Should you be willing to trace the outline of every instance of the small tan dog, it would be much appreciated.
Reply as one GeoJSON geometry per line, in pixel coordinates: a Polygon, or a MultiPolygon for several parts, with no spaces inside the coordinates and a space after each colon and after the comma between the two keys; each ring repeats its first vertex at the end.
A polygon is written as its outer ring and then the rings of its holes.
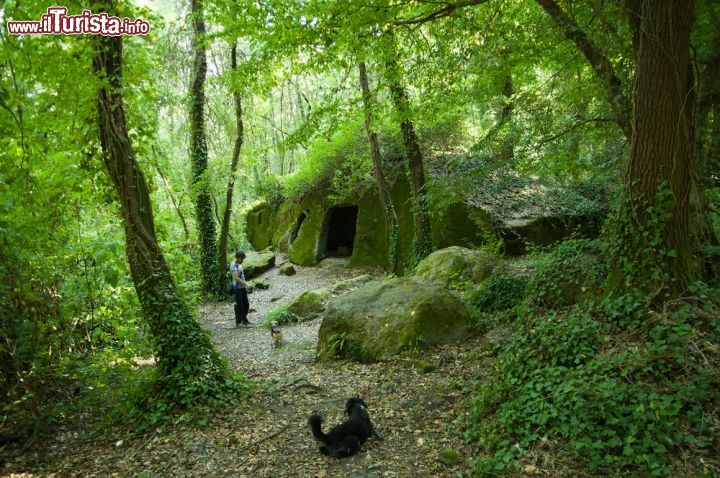
{"type": "Polygon", "coordinates": [[[271,321],[271,334],[273,342],[273,347],[278,348],[282,346],[283,340],[283,336],[278,324],[277,321],[271,321]]]}

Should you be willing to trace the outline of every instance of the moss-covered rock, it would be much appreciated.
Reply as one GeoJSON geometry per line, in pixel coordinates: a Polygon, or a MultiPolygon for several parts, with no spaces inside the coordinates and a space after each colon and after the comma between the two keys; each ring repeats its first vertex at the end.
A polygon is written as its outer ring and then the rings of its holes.
{"type": "Polygon", "coordinates": [[[295,275],[296,271],[293,265],[289,263],[286,263],[281,265],[278,269],[278,273],[282,275],[289,276],[295,275]]]}
{"type": "Polygon", "coordinates": [[[500,235],[503,240],[502,250],[507,255],[520,255],[525,253],[527,243],[537,246],[546,246],[557,242],[569,236],[573,233],[577,233],[585,237],[593,237],[598,235],[604,216],[598,214],[585,216],[540,216],[519,218],[505,221],[500,228],[500,235]]]}
{"type": "Polygon", "coordinates": [[[288,257],[293,263],[305,266],[311,266],[317,264],[320,254],[320,240],[323,230],[327,206],[325,198],[314,195],[310,195],[303,198],[301,202],[295,207],[282,227],[286,232],[288,243],[288,257]],[[301,214],[305,215],[300,228],[293,235],[293,230],[297,222],[298,218],[301,214]]]}
{"type": "Polygon", "coordinates": [[[457,200],[447,203],[439,203],[431,207],[431,222],[432,240],[434,248],[439,249],[446,248],[450,246],[459,246],[471,248],[498,241],[494,233],[489,216],[482,209],[472,207],[462,200],[457,200]]]}
{"type": "Polygon", "coordinates": [[[275,313],[281,315],[286,314],[281,318],[285,323],[294,322],[300,322],[313,319],[319,317],[325,311],[328,300],[332,297],[345,294],[373,280],[372,276],[366,274],[341,281],[328,288],[323,288],[304,292],[292,299],[287,305],[276,310],[283,310],[275,313]]]}
{"type": "Polygon", "coordinates": [[[249,282],[253,288],[257,289],[258,290],[265,290],[270,288],[270,284],[268,280],[263,278],[257,278],[249,282]]]}
{"type": "Polygon", "coordinates": [[[333,285],[330,290],[333,295],[338,295],[345,292],[355,289],[365,284],[374,280],[373,277],[367,274],[363,274],[349,279],[344,280],[333,285]]]}
{"type": "Polygon", "coordinates": [[[261,327],[268,329],[270,329],[273,321],[277,322],[279,326],[280,325],[284,325],[296,323],[302,321],[302,319],[289,311],[286,307],[282,306],[272,310],[268,313],[265,319],[261,321],[261,327]]]}
{"type": "MultiPolygon", "coordinates": [[[[596,235],[605,215],[603,195],[594,193],[587,194],[506,171],[497,171],[472,188],[452,186],[453,181],[462,178],[463,174],[452,174],[443,179],[436,178],[429,183],[429,205],[433,247],[440,248],[451,246],[476,247],[484,244],[501,242],[505,254],[522,254],[526,244],[545,245],[553,243],[575,232],[591,237],[596,235]]],[[[293,263],[308,266],[323,260],[329,213],[335,206],[355,204],[358,208],[355,238],[352,249],[351,266],[389,266],[388,241],[384,217],[375,184],[370,181],[356,184],[353,189],[343,190],[319,188],[309,190],[303,195],[275,203],[257,205],[246,214],[246,230],[249,241],[258,250],[270,245],[288,254],[293,263]]],[[[409,273],[416,263],[413,251],[414,222],[410,187],[405,173],[398,171],[390,177],[390,192],[398,219],[399,233],[394,243],[397,247],[399,262],[394,274],[401,275],[409,273]]]]}
{"type": "Polygon", "coordinates": [[[266,251],[264,252],[248,252],[246,257],[242,265],[246,279],[250,279],[257,276],[274,266],[275,262],[275,254],[271,251],[266,251]]]}
{"type": "Polygon", "coordinates": [[[274,218],[273,209],[268,203],[261,203],[247,212],[246,217],[246,230],[248,239],[255,249],[260,250],[264,249],[273,244],[272,236],[273,232],[273,220],[274,218]]]}
{"type": "Polygon", "coordinates": [[[417,348],[454,342],[466,337],[469,331],[470,319],[463,305],[442,287],[423,284],[407,278],[398,278],[384,281],[374,281],[342,297],[331,299],[328,303],[318,337],[317,354],[322,359],[345,357],[364,362],[372,362],[387,359],[409,348],[417,348]]]}
{"type": "Polygon", "coordinates": [[[324,312],[326,303],[331,296],[330,290],[323,288],[304,292],[293,299],[286,307],[289,312],[296,316],[301,320],[310,320],[320,315],[324,312]]]}
{"type": "Polygon", "coordinates": [[[454,466],[460,463],[461,459],[459,453],[453,449],[443,449],[439,454],[438,458],[441,463],[447,466],[454,466]]]}
{"type": "Polygon", "coordinates": [[[416,267],[415,276],[419,281],[449,288],[453,288],[470,283],[478,283],[488,278],[498,264],[498,259],[493,255],[483,251],[479,251],[457,246],[453,246],[433,252],[416,267]]]}

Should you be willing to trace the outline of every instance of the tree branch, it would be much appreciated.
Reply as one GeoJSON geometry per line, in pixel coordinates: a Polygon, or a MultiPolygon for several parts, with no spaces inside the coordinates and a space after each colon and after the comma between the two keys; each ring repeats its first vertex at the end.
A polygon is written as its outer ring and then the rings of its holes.
{"type": "Polygon", "coordinates": [[[460,0],[454,3],[449,3],[437,10],[424,14],[416,15],[416,16],[404,19],[396,19],[392,22],[396,25],[407,25],[424,23],[448,16],[454,11],[465,7],[479,5],[487,2],[490,0],[460,0]]]}
{"type": "Polygon", "coordinates": [[[631,122],[631,110],[629,98],[622,92],[622,83],[608,59],[586,33],[578,25],[576,21],[565,13],[554,0],[535,0],[554,21],[566,38],[574,43],[583,54],[591,65],[604,87],[613,112],[616,118],[615,120],[629,141],[632,133],[631,122]]]}

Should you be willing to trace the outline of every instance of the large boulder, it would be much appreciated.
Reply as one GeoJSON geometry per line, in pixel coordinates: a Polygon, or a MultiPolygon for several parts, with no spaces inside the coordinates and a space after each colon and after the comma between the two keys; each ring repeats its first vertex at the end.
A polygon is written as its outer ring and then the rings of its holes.
{"type": "Polygon", "coordinates": [[[455,342],[467,336],[471,325],[470,319],[464,306],[442,287],[419,283],[409,278],[398,278],[389,280],[372,282],[344,296],[332,299],[328,303],[318,337],[317,356],[322,359],[345,357],[364,362],[373,362],[387,359],[409,348],[430,346],[455,342]]]}
{"type": "Polygon", "coordinates": [[[265,251],[261,252],[248,252],[242,265],[246,279],[250,279],[259,275],[272,267],[275,263],[275,254],[271,251],[265,251]]]}
{"type": "Polygon", "coordinates": [[[447,288],[452,288],[466,284],[479,283],[489,277],[498,264],[498,259],[491,253],[455,246],[446,248],[435,251],[418,264],[414,275],[419,281],[434,285],[440,285],[447,288]]]}
{"type": "Polygon", "coordinates": [[[581,216],[534,216],[511,219],[503,222],[499,234],[503,241],[502,249],[505,254],[513,256],[525,254],[527,244],[538,246],[547,246],[570,236],[574,233],[584,237],[594,237],[598,235],[604,216],[598,213],[581,216]]]}
{"type": "Polygon", "coordinates": [[[331,292],[333,295],[337,295],[348,292],[374,280],[372,276],[368,274],[364,274],[359,276],[358,276],[338,282],[331,287],[331,292]]]}
{"type": "Polygon", "coordinates": [[[328,288],[323,288],[304,292],[292,299],[290,303],[286,306],[287,310],[295,316],[297,321],[303,321],[313,319],[319,316],[325,311],[327,302],[332,297],[344,294],[365,284],[373,280],[372,276],[366,274],[341,281],[328,288]]]}

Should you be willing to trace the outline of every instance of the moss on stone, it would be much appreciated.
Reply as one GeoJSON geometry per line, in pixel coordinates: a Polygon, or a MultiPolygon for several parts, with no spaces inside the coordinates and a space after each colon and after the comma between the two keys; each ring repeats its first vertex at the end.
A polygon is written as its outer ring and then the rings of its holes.
{"type": "Polygon", "coordinates": [[[278,273],[282,275],[289,276],[295,275],[296,271],[294,267],[291,263],[287,263],[282,265],[278,268],[278,273]]]}
{"type": "Polygon", "coordinates": [[[278,325],[285,325],[300,322],[301,320],[299,317],[290,312],[287,307],[279,307],[270,311],[260,325],[265,328],[270,329],[272,321],[278,322],[278,325]]]}
{"type": "Polygon", "coordinates": [[[365,191],[358,202],[358,213],[356,233],[351,261],[351,266],[377,266],[386,267],[388,263],[388,250],[386,236],[387,234],[384,213],[375,188],[365,191]]]}
{"type": "Polygon", "coordinates": [[[452,466],[457,465],[460,461],[460,456],[456,450],[450,449],[443,449],[439,454],[439,461],[444,464],[448,466],[452,466]]]}
{"type": "Polygon", "coordinates": [[[246,279],[250,279],[257,276],[263,272],[271,268],[275,262],[275,255],[271,250],[266,252],[248,252],[246,257],[242,265],[246,279]]]}
{"type": "Polygon", "coordinates": [[[429,363],[422,360],[417,359],[412,361],[412,367],[421,373],[426,374],[435,371],[436,367],[432,364],[429,363]]]}
{"type": "Polygon", "coordinates": [[[331,297],[331,291],[325,288],[304,292],[293,299],[286,307],[288,311],[303,320],[310,320],[320,315],[324,312],[327,300],[331,297]]]}
{"type": "Polygon", "coordinates": [[[364,274],[359,276],[344,280],[333,285],[330,290],[333,295],[338,295],[342,293],[359,287],[373,280],[373,277],[367,274],[364,274]]]}
{"type": "Polygon", "coordinates": [[[431,204],[431,225],[433,244],[434,248],[439,249],[451,246],[459,246],[473,248],[498,241],[498,237],[494,233],[489,216],[480,209],[471,207],[463,201],[459,200],[446,204],[431,204]]]}
{"type": "Polygon", "coordinates": [[[253,288],[260,290],[265,290],[270,288],[270,284],[268,280],[263,278],[258,278],[251,281],[250,282],[253,288]]]}
{"type": "Polygon", "coordinates": [[[452,246],[447,248],[438,250],[432,253],[419,264],[415,272],[415,277],[419,280],[426,283],[440,285],[447,288],[455,288],[479,283],[488,278],[499,262],[495,256],[489,253],[456,246],[452,246]]]}
{"type": "Polygon", "coordinates": [[[457,341],[467,336],[470,325],[470,319],[463,305],[442,288],[418,283],[408,278],[398,278],[385,281],[374,281],[340,298],[336,298],[329,301],[319,333],[317,353],[321,359],[331,359],[337,356],[349,358],[364,362],[372,362],[386,359],[409,348],[420,348],[457,341]]]}
{"type": "Polygon", "coordinates": [[[319,257],[319,245],[327,207],[325,197],[313,194],[305,197],[291,208],[284,215],[282,227],[284,231],[283,236],[288,243],[288,256],[293,263],[306,266],[311,266],[317,264],[319,257]],[[301,214],[306,214],[294,240],[290,241],[292,237],[292,232],[301,214]]]}
{"type": "Polygon", "coordinates": [[[246,215],[246,230],[248,239],[252,246],[257,250],[261,250],[272,245],[272,237],[274,229],[273,212],[268,204],[264,203],[251,209],[246,215]]]}

